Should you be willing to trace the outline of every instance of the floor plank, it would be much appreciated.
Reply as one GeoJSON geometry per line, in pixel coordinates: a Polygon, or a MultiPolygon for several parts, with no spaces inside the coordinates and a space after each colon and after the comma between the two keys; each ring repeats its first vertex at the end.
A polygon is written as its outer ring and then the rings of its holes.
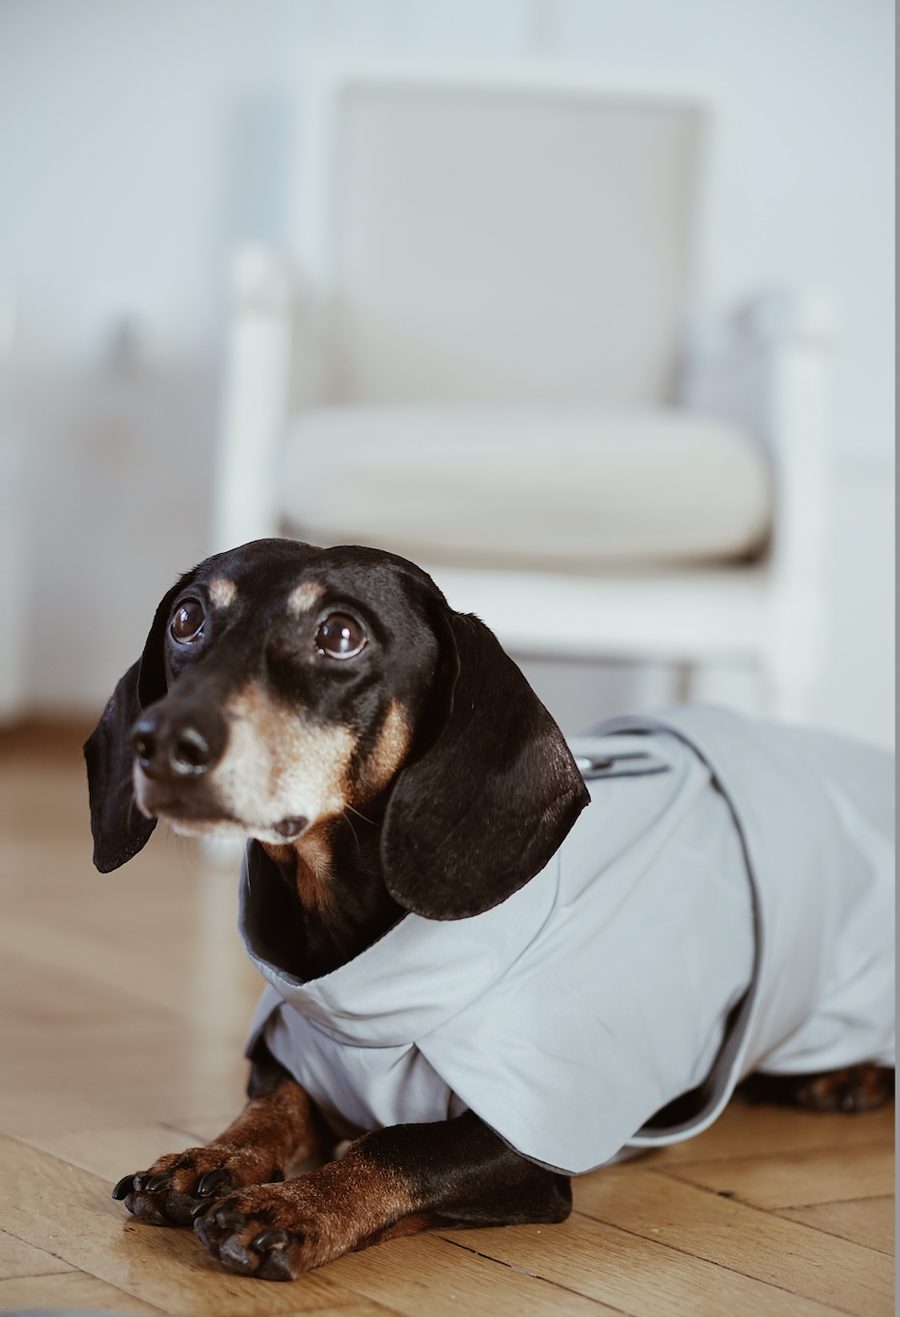
{"type": "Polygon", "coordinates": [[[64,1260],[139,1299],[172,1314],[244,1317],[359,1304],[359,1297],[321,1271],[288,1285],[269,1284],[228,1274],[204,1251],[190,1231],[139,1226],[110,1196],[110,1182],[12,1140],[0,1139],[0,1214],[8,1231],[34,1245],[52,1251],[64,1260]]]}
{"type": "Polygon", "coordinates": [[[16,1277],[43,1276],[74,1270],[72,1265],[63,1261],[51,1253],[36,1247],[0,1229],[0,1279],[7,1279],[16,1277]]]}
{"type": "Polygon", "coordinates": [[[594,1173],[575,1182],[574,1202],[577,1210],[599,1220],[788,1291],[864,1317],[893,1313],[893,1267],[885,1255],[705,1190],[656,1171],[622,1167],[594,1173]]]}
{"type": "Polygon", "coordinates": [[[620,1309],[576,1291],[567,1279],[560,1283],[498,1261],[433,1234],[399,1240],[338,1259],[327,1272],[355,1290],[385,1304],[406,1317],[459,1317],[460,1313],[488,1314],[492,1317],[601,1317],[605,1314],[620,1313],[620,1309]]]}
{"type": "MultiPolygon", "coordinates": [[[[332,1307],[318,1308],[314,1309],[314,1317],[389,1317],[397,1311],[372,1302],[362,1301],[360,1303],[338,1308],[332,1307]]],[[[288,1312],[282,1317],[294,1317],[294,1313],[288,1312]]],[[[296,1310],[297,1314],[310,1311],[311,1310],[296,1310]]]]}
{"type": "Polygon", "coordinates": [[[165,1310],[140,1300],[118,1288],[81,1271],[70,1271],[63,1275],[18,1278],[0,1281],[0,1309],[21,1309],[48,1308],[85,1309],[131,1315],[160,1314],[165,1310]]]}
{"type": "Polygon", "coordinates": [[[362,1300],[357,1303],[339,1307],[318,1307],[313,1310],[307,1309],[299,1309],[287,1312],[281,1317],[294,1317],[294,1314],[313,1312],[315,1317],[391,1317],[395,1310],[373,1302],[362,1300]]]}
{"type": "Polygon", "coordinates": [[[667,1167],[667,1174],[762,1208],[771,1209],[888,1195],[894,1191],[893,1149],[889,1146],[863,1146],[831,1150],[785,1153],[772,1157],[736,1158],[726,1161],[689,1163],[667,1167]]]}
{"type": "MultiPolygon", "coordinates": [[[[111,1122],[119,1124],[130,1114],[150,1118],[223,1110],[235,1114],[243,1105],[247,1066],[242,1057],[243,1040],[262,982],[241,953],[234,925],[235,880],[230,877],[228,903],[222,902],[222,875],[199,870],[192,881],[164,882],[152,901],[180,931],[166,955],[157,957],[152,945],[153,920],[145,918],[146,897],[141,889],[136,911],[121,896],[95,892],[85,904],[95,907],[98,925],[109,918],[109,906],[115,906],[122,946],[108,950],[116,940],[115,928],[95,937],[79,932],[77,924],[86,914],[66,912],[63,928],[55,900],[63,878],[55,874],[36,890],[27,896],[35,910],[29,917],[8,917],[9,877],[0,862],[4,917],[0,921],[0,1050],[8,1067],[0,1094],[0,1129],[9,1134],[111,1122]]],[[[76,891],[94,883],[80,880],[60,865],[61,873],[76,891]]]]}
{"type": "Polygon", "coordinates": [[[65,1130],[44,1132],[18,1137],[19,1141],[114,1183],[131,1170],[136,1172],[147,1169],[162,1153],[177,1152],[196,1145],[199,1141],[155,1122],[77,1130],[65,1130]]]}
{"type": "Polygon", "coordinates": [[[4,918],[0,933],[0,947],[29,957],[42,967],[69,971],[125,997],[171,1011],[217,1032],[235,1032],[240,1040],[246,1022],[232,1019],[229,1007],[252,1012],[263,982],[242,952],[236,930],[238,872],[206,864],[183,838],[155,836],[123,873],[100,875],[92,867],[89,839],[76,849],[62,839],[57,841],[11,840],[0,830],[0,869],[4,890],[4,918]],[[22,882],[23,872],[44,891],[44,901],[36,906],[33,888],[22,882]]]}
{"type": "Polygon", "coordinates": [[[227,1113],[222,1112],[208,1115],[176,1116],[160,1122],[165,1129],[170,1130],[178,1136],[187,1136],[196,1144],[208,1143],[226,1129],[237,1113],[237,1109],[227,1113]]]}
{"type": "Polygon", "coordinates": [[[0,1092],[0,1132],[28,1134],[33,1131],[157,1119],[167,1113],[227,1107],[239,1112],[243,1104],[247,1067],[238,1042],[216,1038],[176,1018],[101,991],[80,976],[42,968],[38,973],[26,959],[3,953],[0,957],[0,992],[11,1005],[0,1019],[0,1052],[4,1057],[4,1083],[0,1092]],[[22,975],[31,987],[27,996],[12,986],[22,975]]]}
{"type": "Polygon", "coordinates": [[[819,1317],[836,1312],[837,1308],[688,1254],[657,1240],[641,1238],[638,1234],[575,1213],[561,1226],[531,1226],[454,1233],[453,1240],[514,1267],[521,1267],[637,1317],[757,1317],[819,1317]]]}
{"type": "Polygon", "coordinates": [[[855,1201],[824,1202],[805,1207],[780,1209],[779,1215],[837,1236],[895,1256],[895,1199],[892,1195],[855,1201]]]}
{"type": "Polygon", "coordinates": [[[735,1098],[710,1128],[694,1138],[651,1152],[644,1163],[657,1167],[678,1163],[730,1159],[737,1155],[747,1157],[821,1148],[832,1149],[886,1142],[893,1144],[895,1113],[893,1102],[878,1111],[859,1113],[824,1113],[766,1104],[754,1106],[735,1098]]]}

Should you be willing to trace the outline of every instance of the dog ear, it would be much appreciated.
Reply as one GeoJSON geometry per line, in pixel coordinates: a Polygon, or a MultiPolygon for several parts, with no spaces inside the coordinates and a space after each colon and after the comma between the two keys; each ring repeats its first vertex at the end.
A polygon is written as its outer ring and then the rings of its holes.
{"type": "Polygon", "coordinates": [[[477,617],[447,612],[445,645],[452,668],[442,730],[427,751],[401,771],[388,804],[381,844],[387,889],[399,904],[425,917],[440,920],[470,917],[499,904],[529,881],[550,861],[590,797],[559,728],[489,629],[477,617]]]}
{"type": "Polygon", "coordinates": [[[87,769],[95,867],[103,874],[115,870],[132,858],[145,846],[156,824],[156,820],[147,818],[137,809],[133,793],[132,772],[131,728],[143,709],[166,694],[163,642],[172,601],[184,583],[183,579],[168,592],[159,605],[141,657],[120,680],[84,750],[87,769]]]}

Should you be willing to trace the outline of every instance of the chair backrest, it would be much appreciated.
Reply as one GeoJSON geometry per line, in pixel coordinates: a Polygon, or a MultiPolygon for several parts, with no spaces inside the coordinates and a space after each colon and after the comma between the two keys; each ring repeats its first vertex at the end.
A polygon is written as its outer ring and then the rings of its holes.
{"type": "Polygon", "coordinates": [[[320,62],[308,71],[302,118],[295,253],[326,307],[328,369],[322,401],[578,403],[633,406],[672,399],[686,302],[696,287],[713,104],[710,92],[532,66],[487,70],[384,64],[349,59],[320,62]]]}

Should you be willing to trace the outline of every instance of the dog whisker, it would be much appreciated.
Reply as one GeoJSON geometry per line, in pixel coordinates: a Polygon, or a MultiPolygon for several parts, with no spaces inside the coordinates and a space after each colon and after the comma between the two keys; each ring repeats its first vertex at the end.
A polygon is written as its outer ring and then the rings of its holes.
{"type": "Polygon", "coordinates": [[[350,829],[352,833],[358,850],[360,849],[360,840],[357,832],[351,820],[346,813],[341,817],[350,829]]]}
{"type": "Polygon", "coordinates": [[[377,826],[376,821],[369,818],[360,811],[347,803],[345,810],[351,812],[364,822],[373,826],[377,826]]]}

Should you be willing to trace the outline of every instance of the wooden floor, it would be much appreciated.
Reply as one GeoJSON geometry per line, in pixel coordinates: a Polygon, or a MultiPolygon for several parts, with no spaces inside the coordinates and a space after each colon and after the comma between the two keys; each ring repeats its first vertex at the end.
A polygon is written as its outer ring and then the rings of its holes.
{"type": "Polygon", "coordinates": [[[260,985],[236,944],[234,870],[215,867],[188,843],[157,835],[143,854],[116,874],[101,876],[91,868],[85,781],[77,748],[81,728],[0,736],[0,1059],[0,1309],[63,1307],[138,1313],[226,1315],[312,1312],[368,1317],[387,1312],[423,1317],[628,1313],[644,1316],[810,1317],[839,1311],[867,1317],[893,1312],[893,1110],[858,1116],[826,1116],[732,1104],[715,1127],[692,1142],[575,1181],[575,1210],[566,1224],[419,1236],[348,1257],[289,1285],[242,1279],[220,1271],[188,1231],[137,1226],[109,1196],[113,1182],[157,1156],[209,1137],[241,1107],[244,1074],[240,1043],[260,985]]]}

